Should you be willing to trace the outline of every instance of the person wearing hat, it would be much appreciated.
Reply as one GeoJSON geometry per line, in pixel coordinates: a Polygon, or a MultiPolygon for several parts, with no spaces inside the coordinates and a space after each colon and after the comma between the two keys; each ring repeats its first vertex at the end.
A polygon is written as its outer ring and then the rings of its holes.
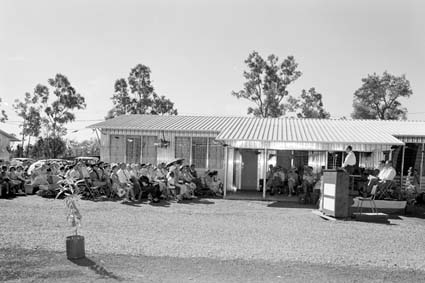
{"type": "Polygon", "coordinates": [[[152,181],[154,185],[156,184],[158,185],[162,195],[166,198],[168,198],[169,191],[167,190],[166,179],[166,174],[165,174],[157,167],[153,167],[151,175],[152,181]]]}
{"type": "Polygon", "coordinates": [[[215,196],[222,196],[223,192],[223,185],[219,179],[218,178],[218,172],[216,171],[212,171],[207,174],[205,180],[207,187],[211,190],[217,195],[215,196]]]}
{"type": "Polygon", "coordinates": [[[184,165],[186,166],[181,166],[181,177],[183,182],[187,187],[187,195],[189,198],[193,198],[195,197],[194,193],[197,187],[194,181],[194,177],[190,174],[188,165],[184,165]]]}
{"type": "Polygon", "coordinates": [[[197,179],[198,178],[198,174],[195,167],[195,164],[192,164],[189,169],[189,173],[193,176],[193,178],[197,179]]]}

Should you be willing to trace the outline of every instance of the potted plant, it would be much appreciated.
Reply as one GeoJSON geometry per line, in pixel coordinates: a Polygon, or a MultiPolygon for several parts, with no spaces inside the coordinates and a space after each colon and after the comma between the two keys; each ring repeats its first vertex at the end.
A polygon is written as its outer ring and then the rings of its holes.
{"type": "Polygon", "coordinates": [[[65,195],[64,201],[66,209],[66,219],[74,229],[74,235],[66,236],[66,253],[68,259],[76,259],[85,258],[85,251],[84,238],[82,235],[78,235],[78,229],[81,224],[82,216],[78,208],[78,201],[80,200],[79,189],[72,180],[64,180],[61,184],[61,189],[57,196],[57,198],[62,195],[65,195]]]}

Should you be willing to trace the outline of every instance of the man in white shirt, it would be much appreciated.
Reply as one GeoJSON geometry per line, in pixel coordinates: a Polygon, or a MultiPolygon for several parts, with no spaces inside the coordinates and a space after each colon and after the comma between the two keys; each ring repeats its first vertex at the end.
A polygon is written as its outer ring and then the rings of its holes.
{"type": "Polygon", "coordinates": [[[392,161],[388,160],[385,165],[384,169],[382,170],[382,174],[380,174],[380,179],[378,184],[377,185],[376,198],[378,199],[393,198],[397,198],[398,196],[397,187],[394,183],[393,181],[396,176],[396,171],[392,166],[392,161]]]}
{"type": "Polygon", "coordinates": [[[381,180],[381,182],[389,181],[393,181],[396,175],[396,171],[392,166],[392,161],[388,160],[385,165],[384,169],[382,170],[382,174],[379,175],[379,177],[381,180]]]}
{"type": "Polygon", "coordinates": [[[356,157],[353,151],[352,152],[352,147],[350,144],[346,149],[346,150],[347,155],[346,155],[343,165],[342,163],[342,168],[345,169],[346,172],[351,175],[354,171],[354,167],[356,164],[356,157]]]}
{"type": "Polygon", "coordinates": [[[129,172],[127,171],[126,167],[127,167],[125,163],[123,163],[120,165],[120,169],[117,172],[118,178],[120,183],[123,184],[131,184],[130,177],[131,177],[129,172]]]}

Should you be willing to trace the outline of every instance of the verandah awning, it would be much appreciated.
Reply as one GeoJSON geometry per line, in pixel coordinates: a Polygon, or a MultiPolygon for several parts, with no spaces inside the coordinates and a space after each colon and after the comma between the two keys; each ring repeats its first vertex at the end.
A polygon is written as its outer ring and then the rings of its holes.
{"type": "Polygon", "coordinates": [[[365,127],[358,123],[352,123],[352,120],[288,119],[259,119],[248,119],[242,120],[238,123],[229,125],[217,136],[216,140],[236,148],[266,149],[285,150],[316,150],[337,151],[344,150],[347,145],[352,145],[354,151],[369,152],[377,150],[387,150],[394,145],[403,145],[404,143],[387,132],[365,127]]]}

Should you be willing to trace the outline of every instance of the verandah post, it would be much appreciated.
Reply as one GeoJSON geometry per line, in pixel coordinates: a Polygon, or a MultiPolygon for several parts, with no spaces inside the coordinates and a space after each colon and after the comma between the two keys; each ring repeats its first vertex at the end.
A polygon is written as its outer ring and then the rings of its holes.
{"type": "Polygon", "coordinates": [[[419,178],[420,184],[419,191],[423,190],[422,189],[422,182],[423,166],[424,152],[424,148],[425,144],[423,142],[422,144],[421,157],[420,172],[420,180],[419,178]]]}
{"type": "Polygon", "coordinates": [[[225,159],[224,170],[224,183],[223,198],[226,198],[227,189],[228,185],[228,154],[229,156],[228,150],[228,146],[226,146],[225,149],[225,156],[224,161],[225,159]]]}
{"type": "Polygon", "coordinates": [[[266,198],[267,178],[267,169],[268,151],[266,147],[264,150],[264,162],[263,179],[263,194],[262,198],[264,199],[266,198]]]}
{"type": "Polygon", "coordinates": [[[407,146],[403,145],[402,152],[402,159],[401,170],[400,183],[400,187],[401,189],[403,185],[403,181],[404,167],[405,151],[405,147],[407,146]]]}

